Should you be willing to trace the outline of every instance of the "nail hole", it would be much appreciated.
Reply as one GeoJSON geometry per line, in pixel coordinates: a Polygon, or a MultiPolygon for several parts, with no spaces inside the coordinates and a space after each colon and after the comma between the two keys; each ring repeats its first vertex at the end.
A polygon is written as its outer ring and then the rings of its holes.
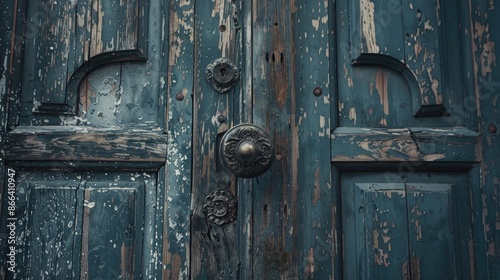
{"type": "Polygon", "coordinates": [[[226,31],[226,26],[224,25],[220,25],[219,28],[220,31],[222,32],[226,31]]]}
{"type": "Polygon", "coordinates": [[[269,54],[270,53],[266,52],[266,58],[265,56],[266,62],[269,62],[269,54]]]}
{"type": "Polygon", "coordinates": [[[280,25],[276,22],[273,24],[276,26],[280,25]]]}
{"type": "Polygon", "coordinates": [[[280,55],[280,63],[283,64],[284,60],[284,56],[282,52],[280,55]]]}
{"type": "Polygon", "coordinates": [[[276,60],[275,55],[273,52],[272,57],[272,61],[274,64],[276,60]]]}

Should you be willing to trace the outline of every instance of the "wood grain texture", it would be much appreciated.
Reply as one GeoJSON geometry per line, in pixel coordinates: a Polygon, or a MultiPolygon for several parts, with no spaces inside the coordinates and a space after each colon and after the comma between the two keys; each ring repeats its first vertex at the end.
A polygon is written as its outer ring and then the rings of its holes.
{"type": "Polygon", "coordinates": [[[78,279],[113,278],[132,279],[153,277],[156,273],[148,263],[155,262],[154,257],[142,258],[146,254],[151,254],[158,250],[158,244],[154,243],[154,227],[157,214],[150,209],[158,207],[155,174],[143,172],[81,172],[77,171],[55,172],[19,171],[18,177],[16,217],[18,221],[16,231],[17,241],[16,245],[19,251],[15,277],[24,279],[37,275],[47,275],[52,278],[78,279]]]}
{"type": "Polygon", "coordinates": [[[275,142],[276,158],[271,169],[253,182],[254,250],[253,279],[267,278],[298,279],[329,278],[334,274],[332,265],[335,252],[334,211],[329,160],[324,153],[329,150],[331,85],[328,74],[330,70],[331,37],[330,29],[333,23],[329,13],[333,7],[326,2],[316,3],[306,1],[278,2],[255,1],[253,8],[254,14],[253,34],[254,104],[254,123],[270,132],[275,142]],[[319,97],[312,93],[317,86],[323,92],[319,97]]]}
{"type": "Polygon", "coordinates": [[[500,73],[495,50],[499,49],[495,43],[500,41],[500,32],[492,28],[500,15],[499,7],[490,2],[470,0],[467,7],[470,11],[470,19],[471,30],[469,39],[472,44],[472,69],[471,73],[474,96],[468,106],[469,112],[477,117],[477,124],[481,137],[478,147],[481,162],[480,169],[480,183],[476,187],[483,198],[481,205],[481,219],[485,224],[475,223],[475,232],[477,236],[485,236],[485,240],[481,239],[476,240],[478,246],[475,251],[478,255],[477,265],[480,265],[476,272],[478,278],[484,278],[495,279],[500,277],[500,234],[499,221],[500,205],[496,202],[500,185],[499,180],[500,139],[498,129],[500,125],[500,116],[498,112],[499,103],[498,92],[500,84],[500,73]]]}
{"type": "Polygon", "coordinates": [[[395,161],[414,161],[433,162],[437,161],[450,162],[467,162],[471,163],[479,160],[476,154],[476,145],[478,141],[478,134],[470,130],[460,128],[454,129],[450,128],[444,129],[413,128],[397,129],[377,129],[337,128],[334,132],[332,138],[332,161],[338,163],[352,161],[386,161],[390,162],[395,161]]]}
{"type": "Polygon", "coordinates": [[[230,223],[219,226],[208,222],[203,210],[204,200],[214,189],[222,189],[237,196],[236,181],[222,166],[218,154],[220,140],[224,132],[234,125],[234,100],[239,99],[240,89],[239,84],[224,94],[218,93],[207,81],[205,77],[205,70],[208,64],[220,57],[228,58],[241,68],[240,43],[239,21],[237,17],[241,2],[223,0],[221,1],[196,1],[194,8],[194,49],[193,112],[193,140],[192,144],[193,160],[191,211],[191,278],[196,279],[234,279],[238,277],[239,261],[236,256],[235,222],[230,223]],[[226,119],[221,123],[220,118],[226,119]]]}
{"type": "Polygon", "coordinates": [[[167,150],[167,138],[161,134],[138,130],[134,133],[130,133],[122,130],[118,130],[114,133],[110,131],[106,132],[102,130],[88,133],[93,129],[79,128],[62,129],[58,127],[42,127],[38,129],[23,127],[25,128],[19,128],[8,134],[7,141],[8,148],[5,155],[8,160],[68,160],[91,161],[132,161],[163,162],[165,161],[167,150]]]}
{"type": "Polygon", "coordinates": [[[168,60],[163,61],[160,68],[168,70],[163,72],[161,78],[162,83],[161,90],[167,92],[166,99],[167,106],[161,112],[165,119],[169,142],[165,169],[161,177],[165,181],[163,208],[164,218],[162,231],[163,237],[161,266],[162,270],[162,279],[188,279],[190,274],[190,238],[191,221],[190,216],[191,206],[192,180],[191,175],[193,171],[192,166],[193,92],[194,26],[194,1],[167,1],[162,10],[162,18],[167,32],[162,37],[162,50],[168,54],[168,60]],[[179,95],[183,98],[175,98],[179,95]]]}
{"type": "Polygon", "coordinates": [[[460,44],[466,32],[467,21],[459,17],[458,4],[441,1],[427,2],[417,1],[401,2],[393,1],[381,3],[367,0],[359,2],[337,4],[339,12],[338,55],[339,106],[341,117],[341,125],[363,127],[441,126],[464,125],[466,121],[463,103],[464,97],[464,85],[458,82],[467,68],[459,62],[462,57],[467,55],[465,49],[448,50],[445,44],[460,44]],[[430,104],[441,108],[435,112],[422,114],[430,104]],[[397,66],[387,62],[389,58],[401,65],[397,66]],[[365,63],[357,63],[362,57],[365,63]],[[414,119],[413,115],[422,116],[414,119]],[[445,115],[436,118],[438,114],[445,115]]]}
{"type": "Polygon", "coordinates": [[[22,89],[30,94],[34,112],[53,114],[75,114],[77,108],[78,86],[86,73],[96,67],[113,61],[134,60],[145,60],[146,51],[147,21],[148,12],[147,7],[147,1],[141,0],[115,1],[70,1],[62,2],[52,1],[48,2],[36,1],[28,3],[26,19],[28,18],[24,66],[23,76],[25,85],[22,89]]]}
{"type": "Polygon", "coordinates": [[[359,279],[375,279],[384,278],[390,275],[404,279],[435,278],[433,277],[464,279],[474,279],[475,273],[470,258],[474,257],[468,246],[472,240],[471,227],[470,188],[466,173],[418,172],[403,176],[394,172],[377,173],[369,172],[359,172],[342,174],[342,210],[344,214],[342,223],[344,228],[343,239],[345,260],[344,265],[344,276],[359,279]]]}
{"type": "MultiPolygon", "coordinates": [[[[16,99],[12,97],[16,89],[12,87],[14,73],[19,74],[14,71],[13,62],[15,55],[14,48],[16,41],[16,25],[17,7],[16,2],[0,0],[0,4],[3,8],[3,13],[0,19],[0,183],[0,198],[4,198],[5,194],[4,186],[8,179],[5,158],[5,144],[7,132],[9,115],[9,104],[12,108],[16,99]]],[[[0,279],[5,279],[7,271],[7,258],[0,258],[0,279]]],[[[4,238],[0,239],[0,255],[6,256],[8,248],[4,238]]],[[[3,199],[0,199],[0,217],[4,217],[5,213],[3,199]]]]}

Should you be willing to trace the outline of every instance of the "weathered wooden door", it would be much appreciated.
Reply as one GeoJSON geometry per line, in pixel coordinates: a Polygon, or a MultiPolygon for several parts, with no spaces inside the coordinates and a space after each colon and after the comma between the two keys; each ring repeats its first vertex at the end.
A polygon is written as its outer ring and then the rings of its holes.
{"type": "Polygon", "coordinates": [[[0,1],[5,10],[1,18],[2,75],[0,85],[2,135],[0,171],[2,187],[1,272],[2,278],[35,279],[476,279],[497,279],[500,263],[497,161],[500,157],[498,134],[498,78],[494,42],[500,35],[489,26],[500,15],[493,3],[449,1],[367,1],[254,0],[158,1],[149,0],[103,1],[0,1]]]}
{"type": "Polygon", "coordinates": [[[494,82],[487,88],[483,82],[492,79],[495,58],[487,23],[482,4],[453,1],[253,1],[192,1],[194,39],[186,45],[194,49],[193,130],[193,163],[190,272],[193,279],[311,279],[482,279],[494,274],[496,259],[493,247],[486,253],[485,233],[492,247],[494,238],[491,215],[497,211],[487,200],[496,187],[494,171],[488,167],[498,156],[497,115],[490,103],[497,103],[494,82]],[[225,170],[225,135],[232,135],[235,124],[250,123],[265,130],[273,140],[275,151],[274,162],[267,172],[252,179],[237,179],[225,170]],[[221,94],[205,80],[206,67],[219,57],[231,59],[241,70],[240,83],[221,94]],[[471,19],[482,26],[471,26],[471,19]]]}
{"type": "Polygon", "coordinates": [[[168,137],[165,122],[167,104],[166,89],[168,59],[165,51],[169,42],[163,40],[162,30],[167,30],[168,3],[143,0],[120,1],[2,1],[2,35],[1,39],[2,67],[1,93],[2,103],[2,178],[4,185],[2,196],[1,279],[125,279],[160,278],[162,271],[162,256],[165,209],[165,191],[169,186],[169,180],[181,180],[166,166],[168,137]]]}

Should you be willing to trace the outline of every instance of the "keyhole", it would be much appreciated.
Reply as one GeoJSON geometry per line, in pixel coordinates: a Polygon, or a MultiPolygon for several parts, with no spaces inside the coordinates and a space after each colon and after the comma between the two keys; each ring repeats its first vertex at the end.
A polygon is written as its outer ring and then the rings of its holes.
{"type": "Polygon", "coordinates": [[[221,68],[220,71],[221,76],[224,77],[226,72],[226,69],[225,68],[221,68]]]}

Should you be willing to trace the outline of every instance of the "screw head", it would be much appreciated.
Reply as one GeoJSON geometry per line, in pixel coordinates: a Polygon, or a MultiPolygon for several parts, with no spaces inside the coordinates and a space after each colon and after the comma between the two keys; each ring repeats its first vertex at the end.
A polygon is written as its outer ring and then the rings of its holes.
{"type": "Polygon", "coordinates": [[[314,96],[321,96],[322,94],[322,89],[319,87],[315,87],[317,88],[314,88],[313,92],[314,96]]]}
{"type": "Polygon", "coordinates": [[[488,129],[489,133],[494,134],[497,132],[497,126],[493,124],[489,124],[488,129]]]}
{"type": "Polygon", "coordinates": [[[225,123],[227,119],[226,118],[225,116],[221,115],[219,117],[218,115],[217,121],[220,123],[225,123]]]}
{"type": "Polygon", "coordinates": [[[182,93],[178,93],[176,96],[176,100],[181,101],[184,99],[184,95],[182,93]]]}

